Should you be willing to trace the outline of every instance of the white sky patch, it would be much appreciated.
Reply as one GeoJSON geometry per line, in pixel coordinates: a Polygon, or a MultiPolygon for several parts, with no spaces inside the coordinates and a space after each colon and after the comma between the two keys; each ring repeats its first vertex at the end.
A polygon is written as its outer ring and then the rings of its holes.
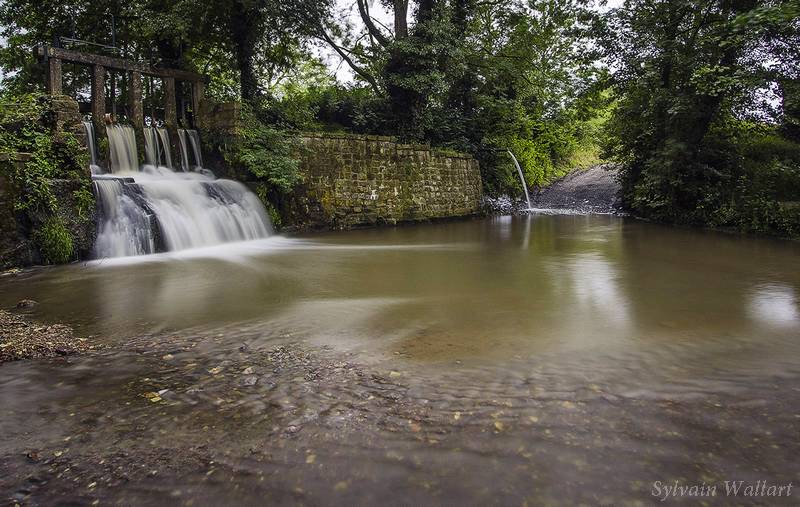
{"type": "MultiPolygon", "coordinates": [[[[329,45],[321,41],[315,45],[314,52],[327,66],[340,83],[351,84],[355,82],[355,76],[352,70],[348,65],[329,45]]],[[[338,19],[351,25],[356,33],[365,28],[355,0],[337,0],[335,7],[338,19]]],[[[383,25],[387,27],[393,27],[393,13],[389,11],[379,2],[372,0],[368,0],[370,13],[378,26],[383,25]]]]}
{"type": "MultiPolygon", "coordinates": [[[[6,47],[7,43],[7,39],[5,37],[1,36],[0,37],[0,47],[6,47]]],[[[0,87],[2,87],[2,82],[5,76],[5,74],[2,68],[0,68],[0,87]]]]}

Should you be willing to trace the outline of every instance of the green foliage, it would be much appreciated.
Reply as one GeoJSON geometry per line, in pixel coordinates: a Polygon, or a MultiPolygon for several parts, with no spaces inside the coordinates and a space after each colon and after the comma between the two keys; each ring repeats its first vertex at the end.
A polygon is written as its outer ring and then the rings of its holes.
{"type": "Polygon", "coordinates": [[[74,240],[59,212],[58,201],[52,187],[53,179],[83,180],[87,185],[73,193],[80,220],[89,221],[94,203],[94,197],[89,188],[86,173],[88,162],[85,150],[75,136],[67,132],[54,132],[50,130],[53,120],[48,97],[22,95],[14,98],[13,107],[8,104],[0,110],[0,152],[27,153],[30,157],[26,163],[4,163],[2,169],[11,185],[14,208],[21,223],[30,230],[30,235],[39,250],[43,260],[49,263],[61,263],[70,261],[74,255],[74,240]]]}
{"type": "Polygon", "coordinates": [[[797,210],[792,202],[800,201],[800,146],[790,134],[791,109],[785,117],[776,113],[773,103],[762,98],[764,90],[781,89],[784,104],[792,103],[788,84],[797,80],[800,6],[795,2],[770,2],[763,5],[747,2],[714,0],[685,2],[630,0],[622,8],[611,11],[597,29],[607,54],[617,69],[613,79],[618,100],[608,123],[605,155],[621,163],[625,204],[638,215],[660,221],[736,228],[741,230],[791,236],[800,233],[797,210]]]}
{"type": "Polygon", "coordinates": [[[89,185],[87,185],[73,192],[73,197],[75,200],[78,217],[82,220],[88,220],[96,203],[94,194],[90,189],[89,185]]]}
{"type": "Polygon", "coordinates": [[[60,217],[53,215],[46,220],[34,233],[33,238],[37,245],[45,262],[55,264],[66,263],[72,259],[74,252],[72,236],[65,226],[60,217]]]}
{"type": "Polygon", "coordinates": [[[255,189],[257,195],[264,205],[272,224],[276,230],[280,230],[283,224],[281,215],[272,203],[270,199],[270,188],[266,185],[262,183],[257,185],[255,189]]]}
{"type": "Polygon", "coordinates": [[[6,103],[6,107],[0,108],[0,152],[9,152],[28,153],[32,158],[21,167],[15,166],[10,169],[9,177],[18,194],[14,204],[16,210],[47,211],[53,212],[56,208],[56,201],[50,186],[50,180],[54,178],[77,178],[87,163],[85,152],[75,136],[64,131],[54,135],[45,125],[47,110],[45,98],[32,95],[22,95],[14,99],[14,103],[6,103]]]}
{"type": "Polygon", "coordinates": [[[376,85],[348,91],[350,99],[340,90],[334,95],[338,108],[318,107],[320,123],[333,124],[355,132],[393,134],[410,141],[428,141],[435,146],[471,153],[480,160],[486,192],[521,194],[522,189],[506,150],[515,150],[530,185],[546,184],[563,173],[578,153],[591,153],[599,137],[596,119],[607,106],[608,96],[603,94],[604,73],[581,55],[590,46],[585,36],[588,16],[585,2],[574,0],[538,0],[522,3],[477,2],[466,0],[419,2],[408,35],[380,42],[373,32],[369,43],[359,43],[348,53],[359,76],[370,74],[376,85]],[[376,88],[380,95],[371,101],[362,97],[376,88]]]}
{"type": "Polygon", "coordinates": [[[293,146],[283,133],[260,120],[251,107],[244,105],[242,109],[241,125],[234,140],[219,140],[219,147],[227,163],[234,167],[245,169],[252,177],[268,185],[269,189],[284,192],[290,191],[301,179],[297,160],[292,155],[293,146]]]}

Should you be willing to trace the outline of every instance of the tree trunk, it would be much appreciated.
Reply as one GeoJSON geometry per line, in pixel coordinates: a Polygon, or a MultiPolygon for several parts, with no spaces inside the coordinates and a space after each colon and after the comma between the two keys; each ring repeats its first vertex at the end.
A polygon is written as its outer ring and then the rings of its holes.
{"type": "Polygon", "coordinates": [[[394,0],[394,27],[395,39],[398,40],[404,39],[408,37],[408,26],[407,22],[408,6],[408,0],[394,0]]]}
{"type": "Polygon", "coordinates": [[[258,2],[245,0],[235,0],[233,4],[230,29],[236,61],[240,75],[240,93],[242,100],[251,102],[263,95],[255,69],[255,53],[263,22],[263,12],[259,7],[258,2]]]}
{"type": "Polygon", "coordinates": [[[783,119],[781,129],[787,137],[797,142],[800,142],[800,79],[790,79],[786,78],[778,82],[782,99],[783,119]]]}

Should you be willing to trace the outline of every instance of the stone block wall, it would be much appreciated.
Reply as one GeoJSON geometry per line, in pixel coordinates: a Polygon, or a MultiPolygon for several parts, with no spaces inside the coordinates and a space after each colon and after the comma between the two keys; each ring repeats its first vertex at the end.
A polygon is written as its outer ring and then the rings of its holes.
{"type": "Polygon", "coordinates": [[[231,135],[235,135],[237,129],[240,125],[241,109],[241,104],[238,102],[217,102],[207,99],[203,99],[200,104],[200,109],[196,117],[197,127],[203,131],[214,130],[231,135]]]}
{"type": "Polygon", "coordinates": [[[478,162],[470,156],[454,152],[431,149],[429,145],[401,144],[391,137],[344,134],[324,134],[314,133],[299,135],[297,151],[304,183],[292,193],[282,210],[285,223],[302,228],[328,227],[343,228],[473,215],[479,211],[482,188],[478,162]]]}
{"type": "Polygon", "coordinates": [[[47,117],[43,119],[53,132],[70,132],[85,144],[85,132],[82,123],[82,116],[79,110],[79,105],[77,101],[67,96],[60,95],[56,96],[45,96],[41,99],[45,105],[47,117]]]}

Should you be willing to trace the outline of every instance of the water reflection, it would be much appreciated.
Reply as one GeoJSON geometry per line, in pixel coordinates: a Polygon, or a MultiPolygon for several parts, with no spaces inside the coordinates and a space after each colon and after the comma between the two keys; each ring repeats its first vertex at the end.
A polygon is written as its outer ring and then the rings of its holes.
{"type": "Polygon", "coordinates": [[[768,326],[783,327],[797,326],[800,321],[800,314],[797,295],[793,288],[782,284],[768,284],[761,286],[755,287],[750,296],[749,311],[753,318],[768,326]]]}
{"type": "Polygon", "coordinates": [[[576,303],[588,311],[594,313],[598,322],[605,318],[621,327],[628,323],[628,303],[624,293],[620,290],[617,273],[614,265],[594,252],[593,254],[579,254],[569,260],[568,264],[572,287],[571,293],[574,297],[576,303]]]}
{"type": "Polygon", "coordinates": [[[763,341],[784,336],[772,332],[798,330],[797,297],[793,288],[798,282],[797,245],[664,228],[612,217],[527,215],[465,222],[309,235],[292,239],[276,237],[262,241],[37,271],[23,277],[6,279],[0,302],[10,307],[20,298],[34,298],[42,303],[37,309],[41,316],[73,323],[83,332],[111,341],[164,330],[210,328],[231,323],[255,321],[287,332],[300,331],[335,346],[348,345],[374,356],[399,351],[420,359],[496,358],[600,346],[654,358],[674,345],[713,348],[718,341],[748,341],[755,328],[763,341]]]}

